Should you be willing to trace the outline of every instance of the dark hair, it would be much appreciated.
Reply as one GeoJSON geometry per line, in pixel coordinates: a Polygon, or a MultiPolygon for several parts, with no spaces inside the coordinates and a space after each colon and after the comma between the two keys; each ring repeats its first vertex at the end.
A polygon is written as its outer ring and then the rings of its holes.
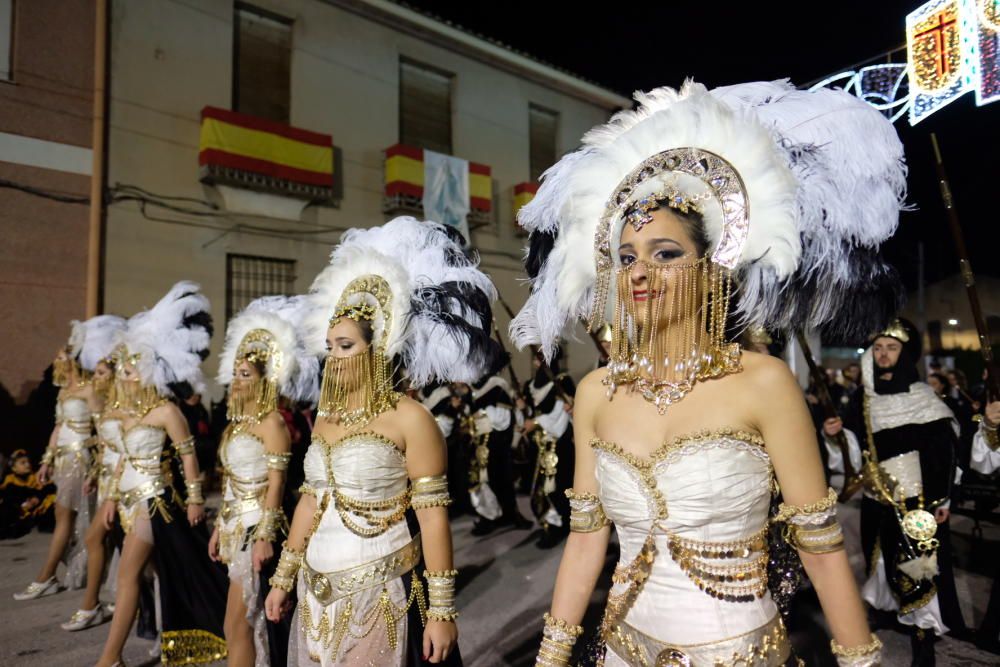
{"type": "Polygon", "coordinates": [[[928,379],[929,380],[932,378],[936,379],[945,389],[949,387],[950,383],[947,377],[941,373],[935,372],[929,374],[928,379]]]}
{"type": "MultiPolygon", "coordinates": [[[[684,230],[694,243],[698,257],[702,257],[706,254],[709,244],[704,219],[701,213],[691,209],[686,213],[668,206],[666,198],[656,200],[658,205],[654,208],[650,208],[649,211],[665,210],[675,216],[680,222],[684,230]]],[[[634,206],[628,209],[625,214],[626,217],[634,210],[634,206]]]]}
{"type": "Polygon", "coordinates": [[[361,319],[356,322],[366,343],[371,344],[374,336],[374,326],[371,320],[361,319]]]}

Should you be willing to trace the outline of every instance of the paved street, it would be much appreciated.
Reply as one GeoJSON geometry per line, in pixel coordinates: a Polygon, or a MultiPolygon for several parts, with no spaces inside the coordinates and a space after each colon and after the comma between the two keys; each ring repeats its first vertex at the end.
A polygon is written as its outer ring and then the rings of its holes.
{"type": "MultiPolygon", "coordinates": [[[[500,665],[526,666],[532,664],[541,625],[541,616],[547,607],[561,550],[545,551],[536,550],[528,531],[504,531],[485,538],[473,538],[468,534],[472,519],[462,518],[454,523],[457,566],[460,570],[459,594],[461,645],[466,667],[490,667],[500,665]]],[[[107,630],[106,626],[79,633],[66,633],[57,626],[71,615],[79,601],[81,592],[67,592],[30,602],[14,603],[9,597],[30,579],[47,546],[46,536],[34,533],[21,540],[0,542],[0,599],[5,600],[0,613],[0,663],[6,667],[89,666],[98,655],[107,630]]],[[[808,592],[802,594],[793,619],[793,641],[809,665],[831,665],[824,640],[808,630],[822,621],[808,592]]],[[[1000,531],[987,525],[984,543],[975,543],[971,537],[971,521],[960,516],[954,520],[955,540],[961,566],[979,571],[996,558],[1000,531]]],[[[988,596],[990,579],[973,571],[959,571],[958,587],[967,620],[978,623],[988,596]]],[[[1000,658],[975,650],[973,646],[946,638],[938,646],[939,665],[969,667],[1000,664],[1000,658]]],[[[908,666],[908,638],[889,630],[879,633],[886,646],[886,667],[908,666]]],[[[148,656],[153,642],[131,638],[125,656],[130,667],[159,664],[148,656]]],[[[852,542],[856,543],[857,509],[849,506],[841,514],[852,542]]],[[[589,611],[588,629],[592,629],[600,617],[603,593],[598,591],[589,611]]],[[[851,562],[860,570],[861,554],[855,552],[851,562]]],[[[609,566],[615,555],[609,554],[609,566]]]]}

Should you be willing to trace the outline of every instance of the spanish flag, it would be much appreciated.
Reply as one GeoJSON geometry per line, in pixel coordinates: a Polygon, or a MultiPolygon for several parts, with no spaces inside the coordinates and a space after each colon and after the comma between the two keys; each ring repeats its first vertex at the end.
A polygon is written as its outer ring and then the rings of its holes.
{"type": "Polygon", "coordinates": [[[295,128],[285,124],[211,106],[203,108],[200,138],[199,164],[203,167],[218,167],[277,182],[310,186],[317,188],[333,188],[334,162],[332,136],[295,128]]]}

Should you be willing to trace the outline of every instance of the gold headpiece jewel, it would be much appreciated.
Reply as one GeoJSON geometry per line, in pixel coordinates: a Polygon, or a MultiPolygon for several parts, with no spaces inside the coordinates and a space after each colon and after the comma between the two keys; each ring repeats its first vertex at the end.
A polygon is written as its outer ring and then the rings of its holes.
{"type": "Polygon", "coordinates": [[[886,329],[879,333],[876,337],[889,337],[894,338],[904,343],[910,342],[910,334],[899,319],[895,319],[886,329]]]}
{"type": "Polygon", "coordinates": [[[668,184],[665,188],[640,199],[633,206],[625,217],[627,223],[631,224],[634,230],[638,232],[653,219],[652,212],[660,209],[664,206],[677,210],[684,214],[694,211],[701,214],[702,210],[701,202],[709,199],[713,196],[709,191],[696,195],[689,195],[678,189],[673,184],[668,184]]]}

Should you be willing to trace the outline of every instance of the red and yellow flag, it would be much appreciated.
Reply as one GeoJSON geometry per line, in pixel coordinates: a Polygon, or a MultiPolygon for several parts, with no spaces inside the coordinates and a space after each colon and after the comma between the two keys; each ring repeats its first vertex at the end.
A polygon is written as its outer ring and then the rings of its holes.
{"type": "Polygon", "coordinates": [[[222,167],[281,181],[326,188],[333,187],[334,160],[332,136],[292,127],[285,124],[223,109],[208,106],[203,108],[199,149],[199,164],[204,167],[222,167]]]}

